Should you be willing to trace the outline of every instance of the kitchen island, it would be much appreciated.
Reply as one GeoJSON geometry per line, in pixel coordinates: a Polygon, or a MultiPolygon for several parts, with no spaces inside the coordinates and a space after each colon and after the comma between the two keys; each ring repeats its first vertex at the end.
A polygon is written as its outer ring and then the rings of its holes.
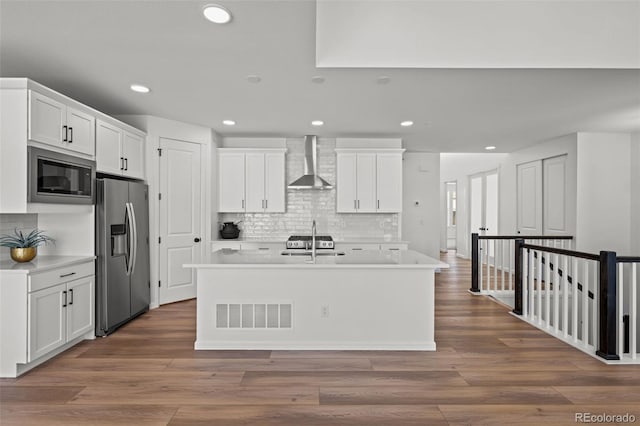
{"type": "Polygon", "coordinates": [[[313,261],[310,254],[303,254],[299,251],[259,250],[220,250],[212,253],[210,263],[183,265],[197,270],[197,333],[195,349],[368,350],[435,350],[434,331],[434,272],[449,265],[412,250],[385,251],[367,250],[352,253],[322,252],[313,261]]]}

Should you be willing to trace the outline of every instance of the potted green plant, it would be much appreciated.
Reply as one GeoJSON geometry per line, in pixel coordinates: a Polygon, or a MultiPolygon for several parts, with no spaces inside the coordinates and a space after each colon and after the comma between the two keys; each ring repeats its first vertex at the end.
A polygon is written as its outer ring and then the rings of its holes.
{"type": "Polygon", "coordinates": [[[56,241],[43,233],[45,232],[43,231],[35,229],[26,235],[21,231],[14,229],[14,235],[7,235],[7,234],[0,236],[0,246],[9,247],[11,256],[12,259],[17,262],[29,262],[37,255],[37,247],[50,242],[54,243],[56,241]]]}

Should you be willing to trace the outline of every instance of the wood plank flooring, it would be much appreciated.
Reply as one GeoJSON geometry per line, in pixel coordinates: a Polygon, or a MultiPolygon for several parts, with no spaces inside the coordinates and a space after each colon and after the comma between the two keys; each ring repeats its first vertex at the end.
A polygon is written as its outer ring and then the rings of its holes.
{"type": "Polygon", "coordinates": [[[486,297],[470,295],[470,264],[450,254],[442,256],[453,267],[436,276],[436,352],[366,351],[194,351],[195,327],[195,300],[164,306],[148,313],[108,337],[86,341],[19,378],[0,380],[0,425],[336,425],[541,424],[575,424],[575,413],[633,414],[640,423],[640,366],[608,366],[511,316],[506,307],[486,297]]]}

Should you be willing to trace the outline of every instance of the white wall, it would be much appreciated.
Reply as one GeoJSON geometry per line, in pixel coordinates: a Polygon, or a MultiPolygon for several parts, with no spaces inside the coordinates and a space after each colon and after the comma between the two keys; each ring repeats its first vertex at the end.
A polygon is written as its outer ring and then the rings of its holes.
{"type": "Polygon", "coordinates": [[[439,255],[440,211],[440,154],[428,153],[405,152],[403,168],[403,202],[402,225],[402,240],[409,241],[409,248],[420,252],[437,259],[439,255]]]}
{"type": "MultiPolygon", "coordinates": [[[[460,257],[469,258],[470,232],[468,228],[468,201],[469,196],[468,191],[468,176],[479,173],[500,168],[501,163],[505,162],[509,154],[499,153],[443,153],[440,157],[440,172],[441,192],[440,196],[441,210],[441,217],[440,246],[443,251],[446,247],[446,192],[444,182],[457,181],[457,253],[460,257]]],[[[499,181],[503,179],[499,172],[499,181]]]]}
{"type": "MultiPolygon", "coordinates": [[[[152,116],[140,115],[125,115],[117,118],[135,127],[147,132],[146,145],[146,176],[149,189],[150,200],[157,200],[160,186],[158,149],[160,145],[160,138],[166,138],[202,144],[202,170],[201,174],[203,183],[201,191],[204,209],[201,221],[201,228],[203,232],[201,247],[201,255],[203,259],[207,259],[212,233],[211,224],[212,212],[211,208],[214,191],[211,187],[212,183],[211,173],[212,149],[216,147],[215,133],[209,128],[152,116]]],[[[150,308],[158,307],[159,296],[157,284],[159,279],[159,248],[157,242],[159,234],[159,215],[158,202],[150,202],[149,210],[150,264],[151,271],[150,278],[152,283],[150,308]]]]}
{"type": "Polygon", "coordinates": [[[640,256],[640,133],[635,133],[631,135],[631,166],[631,211],[630,215],[631,245],[631,255],[640,256]]]}
{"type": "Polygon", "coordinates": [[[600,133],[578,133],[577,184],[576,250],[596,253],[602,250],[616,251],[620,254],[628,254],[630,250],[631,198],[631,164],[630,159],[631,147],[629,134],[600,133]]]}
{"type": "Polygon", "coordinates": [[[517,165],[528,162],[567,154],[567,195],[569,199],[567,205],[567,228],[570,235],[575,235],[576,197],[577,186],[576,181],[577,134],[571,134],[539,143],[533,146],[511,153],[501,165],[500,180],[500,201],[499,224],[500,234],[507,235],[514,235],[517,231],[517,165]]]}

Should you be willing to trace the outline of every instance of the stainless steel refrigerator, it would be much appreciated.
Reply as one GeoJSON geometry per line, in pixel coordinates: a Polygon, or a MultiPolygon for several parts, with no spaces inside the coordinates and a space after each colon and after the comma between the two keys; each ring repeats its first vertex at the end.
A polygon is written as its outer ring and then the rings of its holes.
{"type": "Polygon", "coordinates": [[[100,178],[97,180],[96,201],[96,252],[97,256],[96,285],[96,336],[105,336],[132,319],[148,310],[150,298],[149,233],[148,206],[148,187],[143,183],[118,179],[100,178]]]}

